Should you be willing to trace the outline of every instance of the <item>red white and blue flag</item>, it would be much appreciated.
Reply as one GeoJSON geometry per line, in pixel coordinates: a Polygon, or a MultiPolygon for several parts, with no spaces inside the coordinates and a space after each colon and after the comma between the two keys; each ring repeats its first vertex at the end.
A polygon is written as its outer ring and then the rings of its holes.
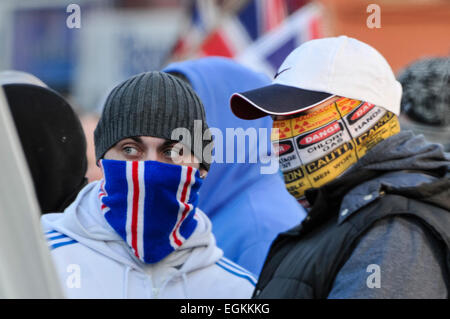
{"type": "Polygon", "coordinates": [[[244,5],[234,12],[228,12],[222,16],[219,24],[212,30],[208,34],[201,45],[198,54],[200,56],[223,56],[233,58],[242,52],[255,41],[268,32],[277,28],[287,16],[286,2],[283,0],[253,0],[247,1],[244,5]]]}
{"type": "Polygon", "coordinates": [[[214,2],[209,0],[195,0],[190,2],[187,9],[188,15],[186,20],[183,24],[180,36],[177,40],[172,51],[172,58],[176,60],[180,59],[180,60],[195,53],[213,26],[214,13],[214,2]]]}
{"type": "Polygon", "coordinates": [[[280,25],[256,40],[251,45],[234,57],[239,62],[249,67],[263,72],[272,77],[275,75],[277,70],[289,53],[306,41],[322,37],[322,28],[321,24],[322,16],[322,9],[320,5],[315,3],[311,3],[299,9],[283,21],[280,25]]]}
{"type": "Polygon", "coordinates": [[[124,161],[102,160],[105,179],[100,188],[99,197],[103,214],[105,218],[132,250],[136,257],[147,263],[158,262],[183,244],[195,230],[197,223],[195,216],[195,211],[198,199],[198,190],[201,184],[201,179],[197,170],[193,167],[168,164],[151,161],[124,161]]]}
{"type": "Polygon", "coordinates": [[[257,71],[261,71],[270,76],[274,75],[282,62],[292,50],[308,40],[322,37],[323,32],[321,27],[322,9],[320,5],[316,3],[305,4],[306,0],[252,0],[247,2],[234,11],[228,10],[217,19],[219,21],[215,26],[206,22],[207,12],[200,10],[198,5],[193,7],[191,29],[181,37],[179,43],[190,44],[190,50],[182,51],[183,46],[178,46],[172,60],[180,60],[205,56],[221,56],[233,58],[257,71]]]}

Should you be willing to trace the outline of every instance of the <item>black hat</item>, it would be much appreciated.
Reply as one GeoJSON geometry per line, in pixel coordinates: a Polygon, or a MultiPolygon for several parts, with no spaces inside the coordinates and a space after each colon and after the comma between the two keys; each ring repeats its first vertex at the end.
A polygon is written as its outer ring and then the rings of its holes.
{"type": "Polygon", "coordinates": [[[86,145],[85,135],[78,117],[70,106],[60,94],[48,88],[30,84],[18,84],[5,84],[3,87],[32,177],[38,201],[42,212],[46,213],[63,211],[76,197],[78,193],[87,182],[85,176],[87,168],[86,145]]]}

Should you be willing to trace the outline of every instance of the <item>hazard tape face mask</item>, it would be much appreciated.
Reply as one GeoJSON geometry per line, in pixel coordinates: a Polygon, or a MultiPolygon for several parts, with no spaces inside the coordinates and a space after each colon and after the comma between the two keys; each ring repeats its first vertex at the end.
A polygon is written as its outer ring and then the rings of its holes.
{"type": "Polygon", "coordinates": [[[131,161],[101,160],[104,176],[99,195],[102,213],[109,224],[131,248],[135,256],[145,263],[155,263],[161,260],[182,245],[192,234],[197,226],[197,222],[195,214],[198,200],[198,191],[202,183],[198,170],[192,167],[169,164],[153,161],[131,161]]]}
{"type": "Polygon", "coordinates": [[[400,126],[396,116],[382,108],[366,102],[345,98],[341,98],[336,101],[313,112],[284,120],[275,120],[272,127],[280,130],[273,130],[272,139],[275,151],[279,154],[280,167],[289,193],[293,196],[305,207],[310,207],[304,196],[306,189],[319,187],[340,176],[346,171],[371,149],[375,145],[400,131],[400,126]]]}

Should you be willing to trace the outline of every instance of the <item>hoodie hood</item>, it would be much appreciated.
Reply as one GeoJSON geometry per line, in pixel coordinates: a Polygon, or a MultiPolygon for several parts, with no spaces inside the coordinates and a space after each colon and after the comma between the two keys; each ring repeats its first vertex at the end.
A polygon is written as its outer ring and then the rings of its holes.
{"type": "MultiPolygon", "coordinates": [[[[246,213],[251,214],[252,211],[261,211],[266,204],[277,202],[289,209],[295,210],[294,205],[298,205],[285,189],[284,183],[279,174],[261,174],[261,167],[270,165],[261,162],[260,158],[267,158],[267,151],[271,150],[270,131],[273,125],[270,117],[261,118],[256,120],[245,120],[239,119],[234,115],[229,107],[229,99],[234,92],[254,89],[269,84],[271,79],[261,73],[255,72],[229,59],[220,57],[208,57],[195,60],[170,64],[162,71],[181,74],[188,79],[192,86],[203,102],[206,114],[207,122],[210,127],[217,128],[223,133],[223,155],[224,163],[212,163],[209,173],[202,186],[199,207],[207,213],[212,219],[214,215],[225,214],[227,210],[232,208],[233,200],[243,192],[251,196],[255,189],[259,188],[264,184],[272,190],[257,198],[254,205],[245,208],[246,213]],[[245,131],[250,128],[266,128],[268,133],[266,139],[259,141],[259,146],[264,145],[260,150],[257,145],[246,145],[245,150],[245,163],[225,163],[228,153],[237,154],[237,145],[225,145],[226,138],[225,134],[227,128],[241,128],[245,131]],[[257,163],[249,163],[250,154],[255,152],[259,152],[257,163]]],[[[221,145],[215,141],[216,152],[221,145]]]]}
{"type": "Polygon", "coordinates": [[[450,163],[445,154],[442,145],[430,143],[426,141],[423,135],[415,135],[410,131],[401,131],[401,132],[380,143],[375,146],[352,167],[347,173],[350,173],[361,169],[381,171],[410,170],[418,170],[434,172],[440,177],[445,175],[450,163]]]}
{"type": "Polygon", "coordinates": [[[217,240],[217,244],[224,252],[225,256],[256,275],[260,272],[271,243],[277,235],[299,223],[307,213],[287,190],[282,176],[279,171],[272,174],[261,174],[263,169],[278,167],[278,158],[270,156],[271,145],[270,134],[272,127],[272,119],[268,117],[252,120],[243,120],[236,117],[229,107],[230,96],[235,92],[255,89],[270,83],[270,79],[261,73],[256,72],[230,59],[219,57],[206,57],[198,59],[171,64],[162,71],[174,73],[188,81],[202,100],[205,110],[207,122],[211,130],[218,129],[222,134],[223,145],[219,144],[220,138],[214,140],[216,154],[221,151],[224,162],[213,162],[199,192],[199,208],[203,210],[212,221],[214,234],[217,240]],[[227,154],[234,154],[235,159],[238,149],[237,143],[226,143],[226,135],[227,129],[235,130],[239,128],[243,130],[257,129],[258,143],[246,143],[245,147],[238,150],[245,151],[245,163],[226,163],[227,154]],[[248,163],[254,154],[258,155],[256,163],[248,163]],[[259,129],[266,129],[267,136],[259,135],[259,129]]]}
{"type": "MultiPolygon", "coordinates": [[[[310,203],[321,205],[339,205],[344,197],[344,206],[349,211],[354,211],[370,202],[364,195],[370,194],[371,202],[378,197],[381,185],[391,193],[414,193],[413,189],[418,186],[430,184],[430,186],[424,186],[419,190],[424,194],[419,196],[417,192],[412,198],[429,198],[429,202],[437,203],[446,197],[445,185],[448,185],[448,178],[445,178],[450,162],[446,157],[441,144],[432,144],[426,141],[423,135],[415,135],[410,131],[403,131],[376,145],[342,176],[326,184],[320,188],[309,189],[305,193],[310,203]],[[364,204],[358,205],[357,200],[358,196],[364,204]],[[445,180],[436,184],[432,181],[440,179],[445,180]],[[347,205],[346,201],[352,203],[347,205]],[[429,196],[434,192],[434,196],[429,196]]],[[[445,208],[447,204],[443,202],[441,206],[445,208]]],[[[347,213],[346,218],[351,215],[347,213]]]]}
{"type": "Polygon", "coordinates": [[[157,263],[152,265],[146,264],[135,257],[131,249],[106,221],[100,209],[101,205],[98,196],[102,180],[90,183],[81,191],[76,199],[63,213],[47,214],[41,217],[41,221],[44,231],[55,230],[100,253],[124,265],[127,270],[134,269],[148,273],[160,269],[177,269],[170,277],[174,277],[177,274],[181,275],[212,264],[216,262],[221,258],[223,253],[215,244],[215,239],[211,232],[211,223],[201,210],[196,210],[196,217],[198,221],[198,225],[195,231],[191,236],[180,248],[157,263]]]}

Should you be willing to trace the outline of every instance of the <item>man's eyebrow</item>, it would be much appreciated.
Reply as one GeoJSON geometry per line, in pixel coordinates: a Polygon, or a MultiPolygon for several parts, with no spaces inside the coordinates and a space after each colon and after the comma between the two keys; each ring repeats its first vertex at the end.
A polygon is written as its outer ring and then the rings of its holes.
{"type": "Polygon", "coordinates": [[[170,140],[166,140],[158,147],[158,151],[163,151],[165,148],[173,146],[178,143],[178,141],[170,140]]]}
{"type": "Polygon", "coordinates": [[[136,137],[129,137],[129,139],[131,139],[138,143],[143,144],[143,140],[139,137],[138,136],[136,137]]]}

